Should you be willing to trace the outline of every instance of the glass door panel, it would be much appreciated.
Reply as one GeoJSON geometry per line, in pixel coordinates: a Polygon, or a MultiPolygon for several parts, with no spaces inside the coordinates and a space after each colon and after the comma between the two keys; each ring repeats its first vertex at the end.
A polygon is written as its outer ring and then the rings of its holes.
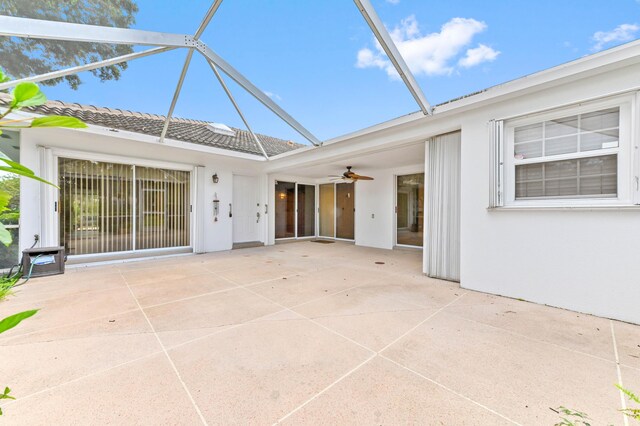
{"type": "Polygon", "coordinates": [[[295,183],[276,181],[275,188],[275,239],[286,238],[295,238],[295,183]]]}
{"type": "Polygon", "coordinates": [[[315,236],[315,186],[311,185],[297,184],[297,237],[304,237],[315,236]]]}
{"type": "Polygon", "coordinates": [[[355,185],[352,183],[340,183],[336,185],[336,238],[354,240],[354,229],[355,185]]]}
{"type": "MultiPolygon", "coordinates": [[[[0,190],[6,192],[10,197],[6,210],[0,213],[0,220],[12,237],[12,242],[8,247],[0,243],[0,269],[10,268],[19,262],[20,258],[19,245],[20,196],[20,178],[16,175],[4,172],[0,172],[0,190]]],[[[20,162],[20,133],[16,131],[4,130],[0,137],[0,151],[10,159],[16,162],[20,162]]]]}
{"type": "Polygon", "coordinates": [[[144,249],[189,246],[190,224],[189,218],[190,204],[190,172],[142,167],[136,167],[137,214],[136,231],[136,249],[144,249]]]}
{"type": "Polygon", "coordinates": [[[397,244],[402,245],[419,246],[423,246],[424,208],[424,173],[407,175],[397,177],[396,197],[397,215],[397,244]]]}
{"type": "Polygon", "coordinates": [[[58,158],[60,244],[64,245],[69,255],[107,253],[160,248],[190,246],[190,172],[140,167],[131,165],[64,158],[58,158]]]}
{"type": "Polygon", "coordinates": [[[331,184],[323,184],[319,186],[320,209],[319,220],[319,236],[334,238],[335,236],[335,218],[334,214],[335,208],[335,186],[332,182],[331,184]]]}
{"type": "Polygon", "coordinates": [[[60,244],[64,245],[69,255],[128,251],[133,249],[132,240],[133,166],[74,159],[59,158],[59,220],[60,244]]]}

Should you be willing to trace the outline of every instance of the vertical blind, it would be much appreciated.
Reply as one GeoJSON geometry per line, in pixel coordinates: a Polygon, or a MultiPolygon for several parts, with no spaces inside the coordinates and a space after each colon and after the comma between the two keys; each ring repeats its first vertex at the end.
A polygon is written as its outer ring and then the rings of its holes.
{"type": "Polygon", "coordinates": [[[503,175],[504,169],[503,133],[504,125],[503,121],[499,120],[493,120],[489,122],[489,151],[490,155],[489,162],[490,167],[489,174],[490,181],[489,204],[489,208],[499,207],[504,205],[503,175]]]}
{"type": "Polygon", "coordinates": [[[59,158],[58,167],[60,192],[59,199],[60,241],[70,255],[106,253],[156,248],[189,246],[190,217],[189,172],[148,168],[122,164],[63,158],[59,158]]]}
{"type": "Polygon", "coordinates": [[[428,187],[427,208],[427,225],[428,245],[426,266],[428,276],[456,281],[460,281],[460,206],[461,136],[460,131],[435,137],[428,142],[428,170],[427,183],[428,187]]]}
{"type": "Polygon", "coordinates": [[[136,249],[145,249],[189,246],[189,211],[190,207],[189,180],[189,172],[141,167],[136,167],[137,209],[136,249]]]}
{"type": "Polygon", "coordinates": [[[617,196],[617,151],[619,147],[620,125],[620,108],[616,107],[588,113],[559,118],[514,128],[515,188],[515,199],[536,198],[548,198],[613,197],[617,196]],[[575,157],[567,159],[549,160],[559,155],[575,157]]]}

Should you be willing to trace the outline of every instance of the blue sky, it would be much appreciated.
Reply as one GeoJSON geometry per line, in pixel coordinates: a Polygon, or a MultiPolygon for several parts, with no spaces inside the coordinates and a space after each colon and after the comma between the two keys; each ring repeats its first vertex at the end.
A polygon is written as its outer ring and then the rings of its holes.
{"type": "MultiPolygon", "coordinates": [[[[319,2],[287,0],[225,0],[202,38],[211,47],[278,103],[320,139],[326,139],[416,111],[418,107],[376,46],[373,36],[353,2],[346,0],[327,0],[319,2]]],[[[640,0],[538,0],[534,2],[522,0],[372,0],[381,18],[393,35],[429,101],[435,104],[599,51],[640,37],[640,0]]],[[[77,92],[61,86],[44,89],[49,98],[161,114],[166,114],[187,51],[176,51],[132,61],[120,81],[102,83],[88,75],[81,75],[84,83],[77,92]]],[[[176,116],[219,122],[242,128],[242,123],[216,81],[210,69],[199,55],[195,54],[175,111],[176,116]]],[[[193,33],[212,0],[171,1],[167,0],[140,0],[135,28],[159,31],[193,33]]],[[[255,131],[304,143],[301,137],[232,82],[227,82],[255,131]]]]}

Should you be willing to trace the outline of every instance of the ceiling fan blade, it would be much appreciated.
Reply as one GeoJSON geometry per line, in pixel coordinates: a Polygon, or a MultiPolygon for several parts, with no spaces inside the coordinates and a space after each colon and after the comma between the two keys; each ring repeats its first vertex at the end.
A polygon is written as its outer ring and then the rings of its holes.
{"type": "Polygon", "coordinates": [[[375,180],[371,177],[363,175],[359,175],[355,173],[352,173],[351,178],[351,179],[356,180],[375,180]]]}

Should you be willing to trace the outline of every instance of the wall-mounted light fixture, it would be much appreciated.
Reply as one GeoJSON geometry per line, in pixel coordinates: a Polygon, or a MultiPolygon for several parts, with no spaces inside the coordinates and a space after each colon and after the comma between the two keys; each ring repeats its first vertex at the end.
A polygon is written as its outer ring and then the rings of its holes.
{"type": "Polygon", "coordinates": [[[286,199],[286,193],[284,192],[280,192],[279,194],[279,198],[282,200],[286,199]]]}
{"type": "Polygon", "coordinates": [[[219,178],[217,174],[218,173],[214,173],[212,177],[212,180],[214,184],[217,184],[219,182],[219,178]]]}

